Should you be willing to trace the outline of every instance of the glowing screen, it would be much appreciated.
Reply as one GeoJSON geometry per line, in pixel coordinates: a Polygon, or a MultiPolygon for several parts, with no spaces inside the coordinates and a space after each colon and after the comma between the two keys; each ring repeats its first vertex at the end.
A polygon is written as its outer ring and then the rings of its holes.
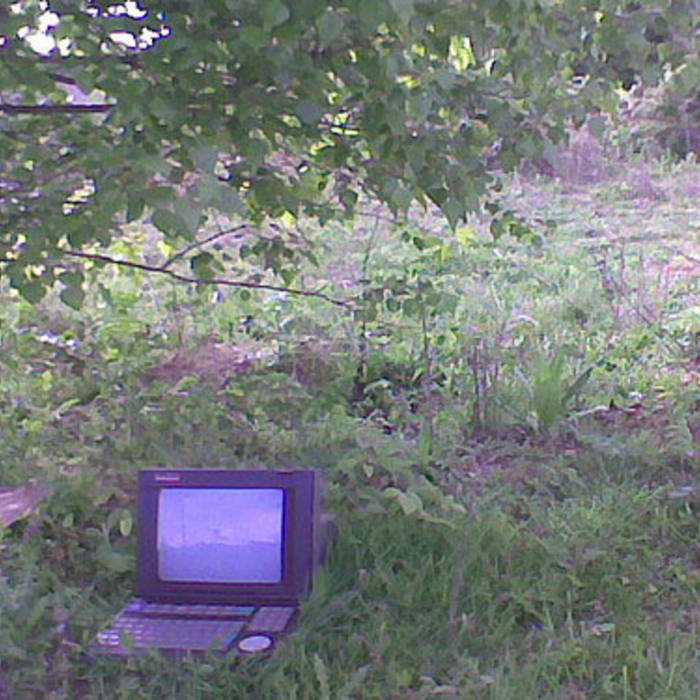
{"type": "Polygon", "coordinates": [[[159,579],[167,581],[226,583],[273,583],[282,581],[284,493],[283,489],[247,488],[234,489],[214,488],[166,488],[159,493],[157,531],[159,579]]]}

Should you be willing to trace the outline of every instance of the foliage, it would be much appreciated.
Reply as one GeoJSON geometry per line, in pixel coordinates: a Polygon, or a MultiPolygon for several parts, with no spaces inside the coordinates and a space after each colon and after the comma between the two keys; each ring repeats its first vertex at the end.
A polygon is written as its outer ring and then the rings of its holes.
{"type": "Polygon", "coordinates": [[[693,76],[693,66],[685,66],[668,75],[665,81],[658,86],[631,92],[626,98],[626,107],[615,135],[619,145],[635,152],[643,151],[648,155],[657,157],[669,153],[674,157],[685,158],[692,154],[700,155],[700,93],[697,76],[693,76]]]}
{"type": "MultiPolygon", "coordinates": [[[[569,184],[506,179],[499,204],[503,229],[494,240],[490,217],[474,217],[451,238],[439,220],[415,218],[398,229],[377,210],[349,235],[344,225],[303,223],[304,234],[323,251],[319,264],[299,269],[334,295],[355,298],[349,309],[315,299],[223,289],[217,296],[133,271],[107,271],[88,285],[82,311],[71,310],[54,291],[37,305],[18,299],[0,307],[0,484],[18,486],[35,478],[54,487],[37,512],[0,532],[0,694],[12,698],[392,698],[651,697],[696,698],[698,660],[698,447],[700,408],[697,376],[698,280],[694,274],[697,164],[654,169],[654,181],[667,200],[624,199],[625,181],[574,190],[569,184]],[[136,471],[152,466],[292,468],[301,464],[326,471],[328,509],[337,515],[338,535],[297,630],[268,663],[252,658],[185,659],[176,666],[157,658],[89,661],[84,654],[91,640],[131,593],[136,542],[133,525],[136,471]]],[[[158,247],[145,239],[130,241],[132,253],[148,258],[158,247]]]]}
{"type": "Polygon", "coordinates": [[[687,61],[685,76],[697,74],[697,0],[580,3],[576,0],[460,3],[437,0],[348,0],[344,2],[261,0],[155,0],[149,3],[23,1],[0,7],[0,103],[0,220],[2,271],[25,299],[35,302],[57,282],[64,302],[76,308],[83,302],[85,269],[103,273],[104,257],[84,258],[116,239],[124,223],[150,221],[165,237],[168,245],[189,253],[151,266],[184,279],[212,282],[230,260],[251,253],[260,259],[263,273],[244,281],[252,286],[269,281],[269,270],[281,272],[288,286],[295,275],[294,255],[308,252],[298,242],[277,232],[241,249],[217,254],[202,249],[204,224],[234,233],[243,224],[275,220],[287,224],[303,213],[327,220],[353,213],[362,194],[381,200],[394,212],[405,212],[413,202],[436,205],[453,225],[479,206],[490,182],[489,163],[511,170],[523,157],[533,157],[544,143],[561,139],[568,119],[583,122],[590,104],[613,110],[612,88],[642,79],[653,85],[665,69],[687,61]]]}
{"type": "Polygon", "coordinates": [[[653,166],[655,200],[637,188],[635,161],[622,180],[587,186],[503,177],[493,184],[485,211],[458,221],[486,192],[489,164],[509,168],[559,131],[570,113],[583,120],[585,101],[605,104],[606,86],[655,77],[693,48],[693,3],[641,4],[545,2],[310,2],[183,2],[156,3],[140,21],[100,3],[50,3],[61,21],[48,33],[71,40],[43,57],[16,36],[40,2],[0,7],[3,34],[0,211],[6,270],[0,313],[0,486],[46,481],[53,491],[37,511],[0,532],[0,698],[347,698],[696,697],[698,684],[698,390],[697,165],[653,166]],[[338,536],[296,632],[267,664],[255,658],[185,659],[176,667],[157,658],[88,661],[88,643],[130,593],[134,563],[135,475],[141,466],[322,468],[328,476],[327,508],[338,516],[338,536]],[[431,216],[392,217],[420,198],[438,205],[454,225],[454,236],[431,216]],[[147,50],[109,35],[146,26],[171,29],[147,50]],[[88,98],[116,106],[75,114],[83,89],[88,98]],[[240,284],[211,289],[225,266],[240,284]],[[131,261],[128,270],[103,266],[110,257],[131,261]],[[154,269],[199,282],[182,287],[154,269]],[[355,222],[332,221],[354,209],[355,222]]]}

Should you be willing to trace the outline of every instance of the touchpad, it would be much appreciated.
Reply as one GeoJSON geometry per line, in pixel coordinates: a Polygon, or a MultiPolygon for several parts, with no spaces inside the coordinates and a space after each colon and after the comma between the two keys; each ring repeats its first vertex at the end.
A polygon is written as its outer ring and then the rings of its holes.
{"type": "Polygon", "coordinates": [[[270,636],[262,634],[247,636],[239,642],[237,646],[240,651],[248,653],[254,653],[268,650],[272,646],[273,642],[272,638],[270,636]]]}

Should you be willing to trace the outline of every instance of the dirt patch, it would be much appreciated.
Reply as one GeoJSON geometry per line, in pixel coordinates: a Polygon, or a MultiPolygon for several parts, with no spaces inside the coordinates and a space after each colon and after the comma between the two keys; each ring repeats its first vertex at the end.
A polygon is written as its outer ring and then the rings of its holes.
{"type": "Polygon", "coordinates": [[[269,345],[253,340],[226,342],[216,338],[208,338],[197,346],[179,350],[172,357],[151,369],[143,377],[148,381],[162,381],[169,384],[175,384],[186,377],[193,377],[203,384],[214,387],[222,387],[231,375],[245,373],[264,366],[276,357],[276,350],[269,345]]]}

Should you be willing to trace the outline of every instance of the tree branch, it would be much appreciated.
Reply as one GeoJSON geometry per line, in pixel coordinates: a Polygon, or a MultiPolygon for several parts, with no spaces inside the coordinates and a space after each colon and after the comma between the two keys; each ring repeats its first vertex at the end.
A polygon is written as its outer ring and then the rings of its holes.
{"type": "Polygon", "coordinates": [[[112,264],[159,274],[164,274],[175,280],[191,284],[203,284],[215,286],[224,286],[276,292],[314,298],[319,298],[341,307],[349,307],[348,302],[334,298],[322,292],[310,291],[268,284],[220,279],[200,279],[179,274],[166,268],[126,260],[118,259],[105,255],[72,250],[58,249],[63,253],[70,256],[112,264]]]}
{"type": "Polygon", "coordinates": [[[200,241],[197,241],[187,246],[180,251],[169,258],[162,266],[163,271],[166,271],[173,263],[182,258],[191,251],[224,236],[233,234],[244,229],[248,228],[248,224],[244,224],[218,232],[200,241]]]}
{"type": "Polygon", "coordinates": [[[0,103],[0,113],[35,114],[50,114],[97,113],[104,113],[109,111],[116,107],[116,104],[69,104],[47,105],[11,105],[4,103],[0,103]]]}

